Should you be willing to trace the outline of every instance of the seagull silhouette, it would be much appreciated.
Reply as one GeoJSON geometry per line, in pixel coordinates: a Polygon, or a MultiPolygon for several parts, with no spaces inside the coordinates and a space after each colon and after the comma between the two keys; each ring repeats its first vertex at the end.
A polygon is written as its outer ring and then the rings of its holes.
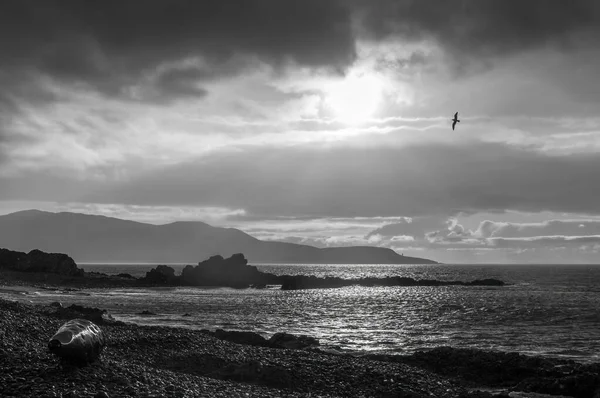
{"type": "Polygon", "coordinates": [[[455,130],[455,126],[457,122],[461,122],[460,121],[458,118],[458,112],[456,112],[454,116],[454,119],[452,119],[453,123],[452,124],[452,129],[455,130]]]}

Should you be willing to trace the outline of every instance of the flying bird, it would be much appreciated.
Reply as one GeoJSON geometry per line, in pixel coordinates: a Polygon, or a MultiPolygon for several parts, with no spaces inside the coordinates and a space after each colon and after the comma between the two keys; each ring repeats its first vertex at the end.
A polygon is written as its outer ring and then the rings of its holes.
{"type": "Polygon", "coordinates": [[[458,112],[456,112],[454,116],[454,119],[452,119],[453,123],[452,124],[452,129],[455,130],[455,126],[457,122],[461,122],[460,121],[458,118],[458,112]]]}

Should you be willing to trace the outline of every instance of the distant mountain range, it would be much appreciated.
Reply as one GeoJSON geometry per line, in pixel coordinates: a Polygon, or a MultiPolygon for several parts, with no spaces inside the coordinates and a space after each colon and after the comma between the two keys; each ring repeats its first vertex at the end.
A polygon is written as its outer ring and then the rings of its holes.
{"type": "Polygon", "coordinates": [[[291,243],[259,240],[237,229],[214,227],[202,222],[176,222],[164,225],[155,225],[101,216],[66,212],[53,213],[36,210],[27,210],[0,216],[0,248],[27,252],[33,249],[68,254],[77,262],[103,262],[196,263],[216,254],[226,257],[242,252],[251,263],[301,263],[330,264],[427,264],[436,262],[430,260],[400,255],[391,249],[365,246],[323,248],[291,243]]]}

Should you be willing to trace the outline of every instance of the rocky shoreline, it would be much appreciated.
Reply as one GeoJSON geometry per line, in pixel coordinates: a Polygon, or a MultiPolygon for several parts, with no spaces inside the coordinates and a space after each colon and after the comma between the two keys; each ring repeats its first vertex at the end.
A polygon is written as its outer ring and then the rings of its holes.
{"type": "Polygon", "coordinates": [[[464,282],[459,281],[420,280],[407,277],[366,278],[345,279],[334,277],[321,277],[298,275],[276,275],[260,271],[256,266],[249,265],[247,260],[242,253],[235,254],[228,258],[217,255],[200,262],[196,266],[188,265],[183,269],[180,275],[176,275],[174,269],[166,265],[159,265],[152,269],[142,278],[136,278],[128,274],[110,275],[93,272],[83,272],[68,255],[55,253],[46,253],[36,250],[26,253],[16,252],[0,248],[0,282],[11,283],[15,282],[42,285],[65,286],[87,288],[172,286],[211,286],[241,288],[263,288],[269,285],[278,285],[284,290],[335,288],[350,286],[448,286],[452,285],[471,286],[504,286],[505,282],[495,279],[487,279],[464,282]]]}
{"type": "Polygon", "coordinates": [[[279,333],[266,339],[252,332],[203,331],[175,328],[141,326],[115,321],[105,311],[75,306],[63,308],[57,304],[49,306],[29,305],[0,299],[0,389],[3,396],[28,397],[113,397],[130,396],[153,397],[347,397],[542,397],[546,394],[583,398],[600,397],[600,364],[584,365],[572,361],[547,359],[514,354],[448,348],[444,347],[407,356],[391,355],[353,355],[321,350],[316,339],[279,333]],[[90,319],[102,328],[109,340],[99,362],[80,368],[61,362],[47,351],[46,342],[66,320],[76,317],[90,319]]]}

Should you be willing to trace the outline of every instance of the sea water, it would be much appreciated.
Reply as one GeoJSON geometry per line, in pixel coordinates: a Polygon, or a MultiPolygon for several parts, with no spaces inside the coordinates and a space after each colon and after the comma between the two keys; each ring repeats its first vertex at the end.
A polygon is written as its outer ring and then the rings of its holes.
{"type": "MultiPolygon", "coordinates": [[[[416,350],[442,346],[488,349],[575,359],[582,362],[600,362],[600,266],[586,265],[328,265],[321,264],[289,265],[258,264],[260,270],[276,274],[330,276],[349,278],[368,277],[404,276],[420,279],[457,280],[467,281],[485,278],[498,278],[510,284],[502,287],[459,286],[419,287],[354,287],[285,291],[274,287],[262,289],[200,288],[190,287],[156,288],[92,289],[74,293],[40,290],[9,297],[36,303],[61,302],[65,305],[76,304],[106,309],[119,320],[148,325],[176,326],[198,329],[217,329],[253,331],[267,337],[279,331],[315,336],[325,346],[353,352],[410,353],[416,350]],[[141,311],[150,311],[156,315],[141,315],[141,311]]],[[[155,265],[149,264],[79,264],[85,270],[112,274],[123,273],[142,276],[155,265]]],[[[184,264],[173,264],[178,274],[184,264]]]]}

